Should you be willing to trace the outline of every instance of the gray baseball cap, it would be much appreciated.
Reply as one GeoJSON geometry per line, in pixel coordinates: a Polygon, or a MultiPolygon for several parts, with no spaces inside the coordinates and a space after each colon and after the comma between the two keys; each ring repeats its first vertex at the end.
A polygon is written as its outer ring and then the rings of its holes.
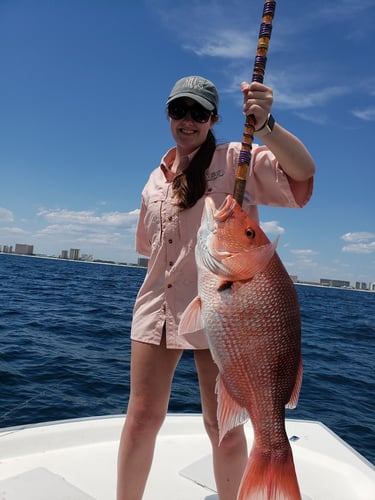
{"type": "Polygon", "coordinates": [[[188,76],[190,77],[185,77],[177,81],[172,89],[167,101],[167,105],[175,99],[183,97],[188,97],[193,99],[209,111],[218,110],[219,96],[216,87],[211,81],[199,76],[188,76]]]}

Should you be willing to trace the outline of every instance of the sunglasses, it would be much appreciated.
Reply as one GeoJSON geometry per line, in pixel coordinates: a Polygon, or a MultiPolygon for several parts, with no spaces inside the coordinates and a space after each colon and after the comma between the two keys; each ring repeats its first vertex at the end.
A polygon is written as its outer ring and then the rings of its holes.
{"type": "Polygon", "coordinates": [[[191,117],[195,122],[200,123],[207,123],[210,118],[214,113],[197,104],[190,106],[183,102],[171,102],[168,107],[168,113],[169,117],[175,120],[180,120],[186,117],[187,113],[189,112],[191,117]]]}

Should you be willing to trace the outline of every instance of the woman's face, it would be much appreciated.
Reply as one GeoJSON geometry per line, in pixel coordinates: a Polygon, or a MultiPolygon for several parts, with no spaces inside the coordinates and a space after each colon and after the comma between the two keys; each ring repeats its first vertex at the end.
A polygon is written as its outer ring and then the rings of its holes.
{"type": "Polygon", "coordinates": [[[213,115],[191,98],[181,98],[174,101],[169,105],[169,116],[171,133],[181,154],[189,154],[199,147],[206,139],[208,132],[216,122],[219,116],[213,115]],[[208,117],[207,122],[201,122],[205,117],[205,113],[208,117]],[[175,107],[176,113],[172,113],[175,107]],[[181,119],[178,117],[184,115],[181,119]]]}

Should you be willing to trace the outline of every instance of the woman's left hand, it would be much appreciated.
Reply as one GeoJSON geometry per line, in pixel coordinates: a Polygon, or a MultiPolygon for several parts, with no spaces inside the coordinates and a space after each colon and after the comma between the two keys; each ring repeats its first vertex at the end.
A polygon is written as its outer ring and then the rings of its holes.
{"type": "Polygon", "coordinates": [[[244,95],[244,99],[243,112],[245,116],[254,115],[255,119],[255,130],[259,130],[263,126],[267,119],[273,103],[273,93],[272,89],[258,82],[246,83],[248,82],[241,82],[241,89],[244,95]]]}

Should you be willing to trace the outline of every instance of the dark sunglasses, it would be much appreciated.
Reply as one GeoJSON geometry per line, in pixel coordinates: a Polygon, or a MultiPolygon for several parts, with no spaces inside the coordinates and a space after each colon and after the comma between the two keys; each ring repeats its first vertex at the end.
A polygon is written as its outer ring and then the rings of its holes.
{"type": "Polygon", "coordinates": [[[200,123],[207,123],[210,118],[214,113],[204,108],[198,104],[195,104],[191,106],[188,105],[184,102],[171,102],[168,107],[168,113],[169,117],[176,120],[180,120],[184,118],[189,111],[191,117],[195,122],[200,123]]]}

